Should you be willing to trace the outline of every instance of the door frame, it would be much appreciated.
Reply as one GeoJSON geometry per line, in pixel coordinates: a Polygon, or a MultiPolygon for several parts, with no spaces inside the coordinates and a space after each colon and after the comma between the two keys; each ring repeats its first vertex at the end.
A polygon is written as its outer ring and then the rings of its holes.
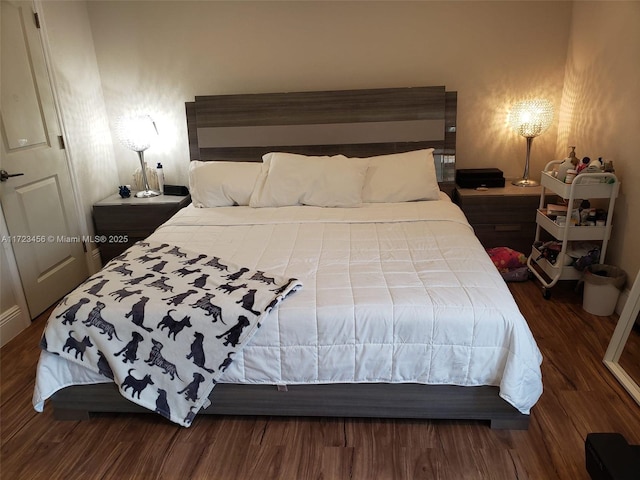
{"type": "MultiPolygon", "coordinates": [[[[13,249],[10,242],[2,242],[2,247],[6,257],[9,272],[7,276],[10,280],[10,285],[2,288],[11,288],[15,302],[17,302],[5,311],[0,311],[0,346],[4,346],[9,341],[31,324],[31,320],[18,270],[17,264],[13,253],[13,249]]],[[[3,213],[2,207],[0,204],[0,235],[6,239],[9,235],[3,213]]]]}

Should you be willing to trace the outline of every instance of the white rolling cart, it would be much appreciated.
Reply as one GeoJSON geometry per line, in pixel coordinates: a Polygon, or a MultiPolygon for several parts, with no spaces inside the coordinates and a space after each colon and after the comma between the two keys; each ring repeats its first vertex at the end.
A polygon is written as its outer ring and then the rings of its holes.
{"type": "Polygon", "coordinates": [[[601,241],[599,264],[604,262],[608,242],[610,237],[615,201],[618,195],[620,183],[614,173],[581,173],[569,184],[561,181],[554,177],[552,172],[555,165],[563,162],[558,160],[549,162],[540,176],[542,189],[539,206],[536,216],[536,242],[540,240],[542,229],[561,242],[561,249],[554,264],[542,256],[540,251],[534,246],[526,264],[532,273],[542,284],[544,298],[550,298],[549,288],[553,287],[559,280],[580,280],[583,273],[566,262],[568,245],[572,241],[601,241]],[[584,200],[609,199],[605,225],[595,226],[573,225],[571,221],[571,214],[576,200],[584,200]],[[547,216],[545,196],[550,192],[568,201],[567,216],[565,224],[561,225],[547,216]]]}

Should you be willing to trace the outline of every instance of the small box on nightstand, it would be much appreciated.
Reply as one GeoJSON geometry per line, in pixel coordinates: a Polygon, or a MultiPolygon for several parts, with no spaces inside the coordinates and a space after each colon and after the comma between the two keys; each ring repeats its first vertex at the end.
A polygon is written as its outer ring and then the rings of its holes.
{"type": "Polygon", "coordinates": [[[479,169],[460,169],[456,171],[456,181],[457,185],[463,188],[471,188],[486,187],[490,188],[495,187],[505,187],[505,180],[502,171],[496,168],[481,168],[479,169]]]}

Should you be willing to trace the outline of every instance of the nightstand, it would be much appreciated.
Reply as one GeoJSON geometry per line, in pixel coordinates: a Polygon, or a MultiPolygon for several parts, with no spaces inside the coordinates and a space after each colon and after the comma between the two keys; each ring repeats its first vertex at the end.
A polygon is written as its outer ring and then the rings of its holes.
{"type": "Polygon", "coordinates": [[[163,195],[147,198],[121,198],[118,193],[96,203],[93,207],[93,214],[96,236],[106,237],[106,241],[98,243],[103,264],[121,253],[132,244],[149,236],[159,226],[181,209],[188,205],[191,200],[190,195],[184,196],[177,196],[163,195]]]}
{"type": "Polygon", "coordinates": [[[529,255],[535,238],[536,224],[536,212],[540,201],[541,187],[520,187],[512,185],[508,182],[505,187],[480,190],[456,187],[453,193],[453,201],[460,206],[483,246],[489,248],[504,246],[529,255]]]}

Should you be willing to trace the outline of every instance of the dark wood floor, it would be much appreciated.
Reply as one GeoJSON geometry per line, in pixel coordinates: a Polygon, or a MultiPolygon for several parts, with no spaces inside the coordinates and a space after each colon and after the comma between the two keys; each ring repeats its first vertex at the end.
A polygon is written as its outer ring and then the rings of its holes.
{"type": "MultiPolygon", "coordinates": [[[[614,379],[601,361],[618,317],[595,317],[583,311],[580,297],[570,285],[555,286],[551,301],[543,300],[539,285],[532,281],[510,286],[543,352],[544,393],[533,410],[529,431],[494,431],[482,422],[458,421],[404,421],[400,420],[212,417],[198,417],[190,429],[175,426],[154,415],[99,415],[86,422],[55,422],[50,409],[39,415],[30,407],[40,334],[45,324],[43,317],[1,350],[1,430],[0,475],[2,479],[213,479],[217,480],[270,479],[412,479],[590,479],[584,466],[584,440],[589,432],[619,432],[632,444],[640,444],[640,408],[614,379]]],[[[638,331],[633,331],[634,341],[640,346],[638,331]]]]}

